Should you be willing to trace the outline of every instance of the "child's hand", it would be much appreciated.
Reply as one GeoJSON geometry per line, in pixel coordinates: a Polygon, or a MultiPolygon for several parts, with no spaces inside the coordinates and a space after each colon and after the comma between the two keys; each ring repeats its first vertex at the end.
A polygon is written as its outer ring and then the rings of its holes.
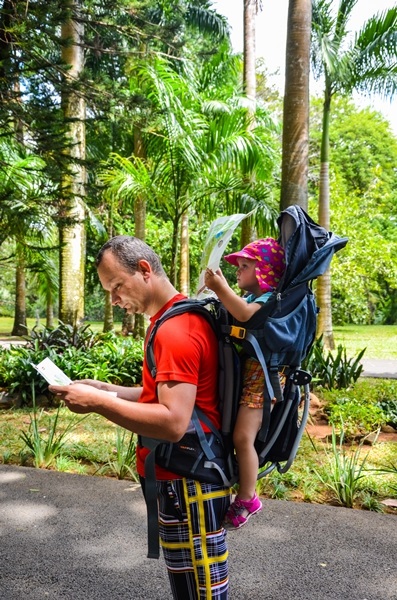
{"type": "Polygon", "coordinates": [[[207,267],[204,277],[205,286],[215,292],[221,288],[226,282],[226,280],[222,273],[223,272],[219,269],[215,272],[211,269],[207,267]]]}

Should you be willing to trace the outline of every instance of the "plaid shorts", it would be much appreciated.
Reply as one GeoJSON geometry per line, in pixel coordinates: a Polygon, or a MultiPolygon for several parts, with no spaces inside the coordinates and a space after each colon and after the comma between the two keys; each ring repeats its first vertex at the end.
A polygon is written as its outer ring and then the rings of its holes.
{"type": "Polygon", "coordinates": [[[251,358],[247,358],[244,364],[243,379],[243,388],[239,404],[247,406],[251,408],[262,408],[264,400],[263,393],[265,380],[263,370],[258,360],[251,358]]]}
{"type": "MultiPolygon", "coordinates": [[[[247,406],[251,408],[262,408],[264,401],[264,396],[263,396],[265,381],[264,373],[259,361],[250,357],[245,360],[243,375],[243,386],[239,404],[247,406]]],[[[279,372],[280,383],[282,390],[284,387],[286,378],[283,372],[279,372]]],[[[275,403],[276,398],[274,398],[271,404],[275,403]]]]}
{"type": "Polygon", "coordinates": [[[226,533],[222,525],[223,518],[230,504],[231,489],[216,485],[200,483],[190,479],[183,478],[170,481],[157,481],[159,508],[159,520],[160,540],[174,598],[180,600],[226,600],[228,595],[228,553],[226,541],[226,533]]]}

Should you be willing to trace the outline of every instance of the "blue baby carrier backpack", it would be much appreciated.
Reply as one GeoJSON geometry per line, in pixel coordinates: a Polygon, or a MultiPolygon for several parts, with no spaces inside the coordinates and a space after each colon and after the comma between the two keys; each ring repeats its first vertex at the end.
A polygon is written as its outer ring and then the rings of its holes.
{"type": "Polygon", "coordinates": [[[281,212],[277,221],[279,229],[278,242],[284,247],[286,266],[282,279],[265,304],[245,324],[234,321],[217,298],[189,299],[175,303],[155,323],[146,342],[146,359],[153,378],[156,373],[154,353],[156,332],[164,321],[189,310],[200,314],[209,321],[217,336],[219,347],[219,404],[222,420],[220,432],[216,429],[203,413],[195,408],[192,416],[195,432],[186,434],[177,444],[140,437],[140,443],[151,450],[145,462],[145,497],[148,509],[149,557],[159,557],[155,480],[155,464],[159,465],[179,475],[205,482],[229,486],[238,482],[238,472],[232,440],[241,389],[241,379],[244,357],[253,357],[260,361],[265,376],[263,418],[255,443],[260,467],[258,479],[276,469],[283,474],[289,469],[295,457],[309,414],[311,375],[302,369],[302,365],[315,339],[317,315],[318,311],[312,289],[312,282],[327,270],[334,254],[345,246],[348,240],[332,233],[315,223],[300,206],[294,205],[281,212]],[[202,423],[210,432],[204,433],[202,423]]]}

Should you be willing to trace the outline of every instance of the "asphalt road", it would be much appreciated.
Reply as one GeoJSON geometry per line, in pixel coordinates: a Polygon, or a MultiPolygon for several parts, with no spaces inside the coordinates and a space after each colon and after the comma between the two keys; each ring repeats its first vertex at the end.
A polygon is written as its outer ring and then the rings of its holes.
{"type": "MultiPolygon", "coordinates": [[[[29,468],[0,465],[0,600],[171,600],[164,560],[146,559],[146,511],[139,485],[108,478],[74,475],[29,468]]],[[[397,515],[387,515],[334,507],[265,499],[263,512],[256,516],[242,529],[228,534],[230,556],[231,600],[397,600],[397,515]]]]}

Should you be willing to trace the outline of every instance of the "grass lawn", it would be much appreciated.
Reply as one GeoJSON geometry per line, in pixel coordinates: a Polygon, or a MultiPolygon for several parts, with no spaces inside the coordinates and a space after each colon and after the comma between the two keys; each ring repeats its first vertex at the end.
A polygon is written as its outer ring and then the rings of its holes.
{"type": "Polygon", "coordinates": [[[347,325],[342,327],[336,326],[334,328],[335,344],[346,347],[348,355],[355,355],[364,348],[366,348],[364,358],[391,359],[397,359],[397,325],[388,326],[382,325],[373,325],[369,326],[361,325],[347,325]]]}

